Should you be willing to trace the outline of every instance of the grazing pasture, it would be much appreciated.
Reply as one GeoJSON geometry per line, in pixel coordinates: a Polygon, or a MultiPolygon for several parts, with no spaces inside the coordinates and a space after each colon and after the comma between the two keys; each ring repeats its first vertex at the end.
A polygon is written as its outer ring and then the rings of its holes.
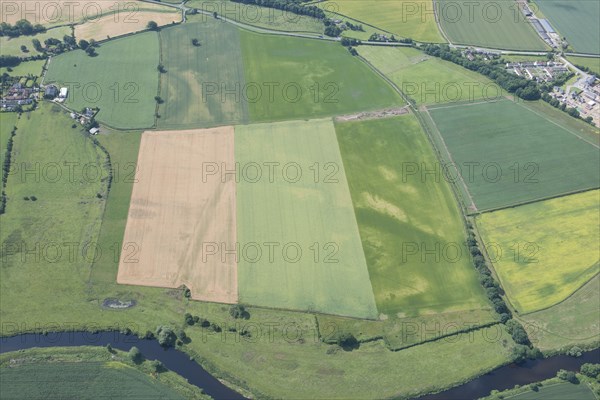
{"type": "Polygon", "coordinates": [[[392,118],[336,124],[336,130],[345,167],[377,305],[380,312],[389,317],[402,317],[444,312],[487,308],[487,302],[477,278],[477,274],[465,247],[465,233],[460,214],[448,183],[431,175],[423,178],[421,167],[433,168],[436,158],[415,117],[411,115],[392,118]]]}
{"type": "Polygon", "coordinates": [[[165,129],[185,129],[195,127],[208,127],[246,122],[248,118],[247,104],[242,95],[242,90],[245,86],[243,61],[239,41],[240,31],[230,24],[219,22],[213,19],[197,20],[178,26],[165,29],[160,32],[162,61],[167,72],[161,75],[161,96],[164,102],[159,108],[158,127],[165,129]],[[191,42],[194,38],[198,39],[200,45],[194,46],[191,42]]]}
{"type": "Polygon", "coordinates": [[[266,35],[244,32],[241,37],[244,62],[250,120],[254,122],[261,122],[309,118],[385,108],[402,105],[403,101],[399,95],[366,65],[351,55],[348,50],[336,43],[307,39],[266,35]]]}
{"type": "Polygon", "coordinates": [[[596,190],[586,192],[483,214],[478,218],[485,243],[503,287],[510,301],[519,313],[526,313],[545,308],[562,301],[600,271],[599,261],[600,247],[598,240],[600,233],[600,193],[596,190]]]}
{"type": "MultiPolygon", "coordinates": [[[[445,42],[440,34],[436,24],[432,0],[420,0],[416,1],[404,0],[342,0],[338,1],[328,1],[320,5],[326,11],[331,11],[354,19],[359,23],[368,24],[393,34],[419,41],[436,43],[445,42]]],[[[364,25],[364,29],[368,32],[374,31],[372,27],[364,25]]],[[[336,19],[337,15],[333,14],[329,18],[336,19]]]]}
{"type": "Polygon", "coordinates": [[[10,310],[16,314],[7,314],[7,320],[25,315],[23,297],[34,298],[38,306],[26,314],[41,321],[38,313],[48,314],[42,305],[49,305],[57,315],[73,306],[77,299],[85,303],[82,288],[89,272],[90,260],[94,258],[95,249],[89,245],[96,242],[105,201],[103,197],[106,193],[106,175],[96,175],[105,166],[106,156],[78,129],[71,129],[72,121],[59,106],[42,102],[36,111],[23,114],[17,124],[18,130],[14,139],[13,160],[15,168],[9,177],[6,190],[7,198],[6,214],[2,216],[0,236],[4,259],[0,271],[0,298],[4,312],[10,310]],[[70,253],[65,243],[72,243],[70,253]],[[72,173],[67,169],[66,165],[72,165],[72,173]],[[57,293],[69,293],[58,297],[57,293]],[[28,174],[25,170],[35,171],[28,174]]]}
{"type": "Polygon", "coordinates": [[[237,302],[237,266],[235,257],[211,254],[213,249],[221,245],[231,248],[236,241],[236,183],[232,175],[222,179],[207,179],[207,166],[234,165],[234,127],[223,127],[197,131],[145,132],[142,137],[133,189],[117,279],[117,283],[176,288],[184,284],[190,289],[192,299],[228,303],[237,302]]]}
{"type": "Polygon", "coordinates": [[[566,37],[568,42],[576,52],[594,54],[600,54],[600,27],[598,24],[598,17],[600,14],[600,3],[596,1],[540,0],[534,2],[548,19],[554,29],[558,31],[562,37],[566,37]]]}
{"type": "Polygon", "coordinates": [[[100,109],[96,119],[113,127],[122,129],[145,128],[153,126],[158,86],[159,42],[156,32],[149,32],[115,40],[102,44],[97,50],[97,56],[89,57],[81,50],[71,51],[52,58],[44,83],[55,82],[70,88],[68,97],[64,104],[68,107],[78,111],[85,107],[96,107],[100,109]]]}
{"type": "Polygon", "coordinates": [[[507,100],[501,100],[496,102],[487,102],[430,107],[429,112],[441,136],[438,140],[438,147],[450,154],[444,174],[446,180],[458,182],[463,191],[465,205],[470,212],[491,210],[577,191],[599,187],[600,163],[598,156],[598,145],[585,135],[573,129],[550,120],[539,110],[529,108],[527,103],[518,103],[507,100]]]}
{"type": "MultiPolygon", "coordinates": [[[[250,4],[237,3],[226,0],[192,0],[186,3],[186,7],[195,8],[212,13],[216,11],[223,18],[258,27],[273,30],[292,32],[322,34],[324,30],[324,26],[323,22],[315,18],[303,15],[298,15],[287,11],[250,4]]],[[[202,20],[211,19],[214,17],[207,15],[199,15],[198,18],[202,20]]]]}
{"type": "Polygon", "coordinates": [[[597,342],[600,338],[600,322],[598,318],[598,310],[600,306],[600,274],[596,276],[565,300],[549,308],[519,317],[533,343],[543,351],[551,352],[569,348],[575,345],[585,345],[597,342]]]}
{"type": "Polygon", "coordinates": [[[344,170],[331,119],[237,126],[235,134],[235,159],[241,171],[237,191],[237,238],[241,256],[238,257],[239,301],[247,304],[278,308],[316,311],[333,314],[365,318],[377,318],[377,311],[344,170]],[[267,165],[273,165],[273,173],[267,176],[267,165]],[[261,177],[257,180],[255,171],[262,171],[261,177]],[[274,243],[271,251],[267,243],[274,243]]]}
{"type": "Polygon", "coordinates": [[[12,71],[8,71],[7,67],[0,68],[0,74],[7,73],[12,76],[25,76],[30,75],[41,76],[43,67],[47,60],[35,60],[33,61],[23,62],[15,67],[11,67],[12,71]]]}
{"type": "Polygon", "coordinates": [[[448,61],[429,56],[413,48],[374,46],[362,46],[358,47],[359,54],[392,81],[408,96],[415,100],[417,104],[432,104],[459,101],[472,101],[487,97],[495,98],[500,88],[482,75],[464,68],[448,61]]]}
{"type": "Polygon", "coordinates": [[[437,0],[436,10],[442,29],[452,43],[501,49],[518,50],[544,51],[548,48],[514,2],[504,1],[485,0],[475,3],[471,3],[467,1],[437,0]]]}
{"type": "Polygon", "coordinates": [[[40,41],[42,46],[44,46],[44,41],[50,38],[54,38],[62,41],[64,36],[71,34],[71,29],[68,27],[58,27],[36,35],[26,36],[25,35],[14,38],[10,38],[6,36],[0,36],[0,55],[9,55],[23,57],[41,54],[33,46],[32,40],[36,39],[40,41]],[[26,46],[27,51],[23,52],[21,48],[22,45],[26,46]]]}
{"type": "Polygon", "coordinates": [[[569,56],[568,59],[570,62],[576,65],[586,67],[600,76],[600,58],[580,57],[573,56],[569,56]]]}

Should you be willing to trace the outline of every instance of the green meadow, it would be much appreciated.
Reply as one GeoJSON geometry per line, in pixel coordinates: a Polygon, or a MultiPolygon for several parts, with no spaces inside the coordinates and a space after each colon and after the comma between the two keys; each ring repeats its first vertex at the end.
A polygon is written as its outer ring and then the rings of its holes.
{"type": "Polygon", "coordinates": [[[358,51],[364,58],[393,82],[408,96],[415,100],[416,104],[432,104],[459,101],[469,101],[497,97],[499,89],[497,85],[480,74],[461,67],[448,61],[429,56],[418,50],[411,48],[374,46],[359,46],[358,51]]]}

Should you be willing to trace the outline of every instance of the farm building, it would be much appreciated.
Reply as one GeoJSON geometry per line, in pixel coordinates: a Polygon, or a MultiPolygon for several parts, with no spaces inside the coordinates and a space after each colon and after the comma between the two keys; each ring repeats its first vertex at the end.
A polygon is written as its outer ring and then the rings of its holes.
{"type": "Polygon", "coordinates": [[[63,87],[60,89],[59,98],[63,98],[63,99],[67,97],[68,95],[68,89],[69,88],[63,87]]]}
{"type": "Polygon", "coordinates": [[[545,31],[549,33],[555,33],[554,29],[552,27],[548,21],[547,19],[539,19],[539,21],[545,31]]]}
{"type": "Polygon", "coordinates": [[[52,99],[56,97],[58,93],[58,88],[54,85],[49,85],[45,87],[44,97],[47,98],[52,99]]]}
{"type": "Polygon", "coordinates": [[[99,133],[100,129],[95,127],[93,129],[92,127],[89,131],[90,134],[95,135],[99,133]]]}

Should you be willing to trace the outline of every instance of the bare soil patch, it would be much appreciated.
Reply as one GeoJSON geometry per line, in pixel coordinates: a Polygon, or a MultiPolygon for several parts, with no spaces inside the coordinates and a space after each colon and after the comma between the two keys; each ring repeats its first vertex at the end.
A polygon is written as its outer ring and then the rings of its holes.
{"type": "Polygon", "coordinates": [[[236,303],[238,297],[237,282],[237,262],[231,254],[223,257],[208,254],[215,246],[233,248],[236,240],[236,195],[235,176],[229,174],[222,179],[203,179],[203,169],[210,165],[234,165],[234,127],[219,128],[178,131],[144,132],[141,141],[136,174],[120,260],[117,282],[123,284],[176,288],[183,284],[190,288],[192,299],[228,303],[236,303]]]}

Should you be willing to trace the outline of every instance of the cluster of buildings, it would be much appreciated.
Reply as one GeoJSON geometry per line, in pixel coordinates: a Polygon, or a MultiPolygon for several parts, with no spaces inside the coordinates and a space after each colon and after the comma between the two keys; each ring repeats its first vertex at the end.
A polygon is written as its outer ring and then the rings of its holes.
{"type": "Polygon", "coordinates": [[[559,87],[555,87],[552,96],[568,107],[575,108],[579,111],[581,118],[585,119],[591,117],[596,126],[600,126],[600,97],[600,82],[592,75],[579,79],[568,92],[559,87]]]}
{"type": "Polygon", "coordinates": [[[20,82],[16,82],[9,87],[0,100],[0,107],[5,111],[13,111],[19,107],[30,105],[35,101],[37,91],[40,90],[35,87],[28,87],[20,82]]]}
{"type": "Polygon", "coordinates": [[[535,80],[539,82],[548,82],[554,80],[559,75],[570,72],[569,71],[568,67],[562,63],[554,61],[525,61],[521,62],[510,62],[506,64],[506,69],[510,72],[530,80],[535,80]]]}
{"type": "MultiPolygon", "coordinates": [[[[93,119],[97,112],[97,110],[91,108],[85,107],[81,113],[71,112],[70,115],[71,118],[77,121],[84,126],[90,122],[93,119]]],[[[95,135],[99,133],[100,129],[96,127],[92,127],[89,131],[90,134],[95,135]]]]}
{"type": "Polygon", "coordinates": [[[481,58],[485,61],[501,57],[501,52],[492,50],[475,48],[468,48],[462,51],[462,56],[466,58],[471,61],[477,58],[481,58]]]}

